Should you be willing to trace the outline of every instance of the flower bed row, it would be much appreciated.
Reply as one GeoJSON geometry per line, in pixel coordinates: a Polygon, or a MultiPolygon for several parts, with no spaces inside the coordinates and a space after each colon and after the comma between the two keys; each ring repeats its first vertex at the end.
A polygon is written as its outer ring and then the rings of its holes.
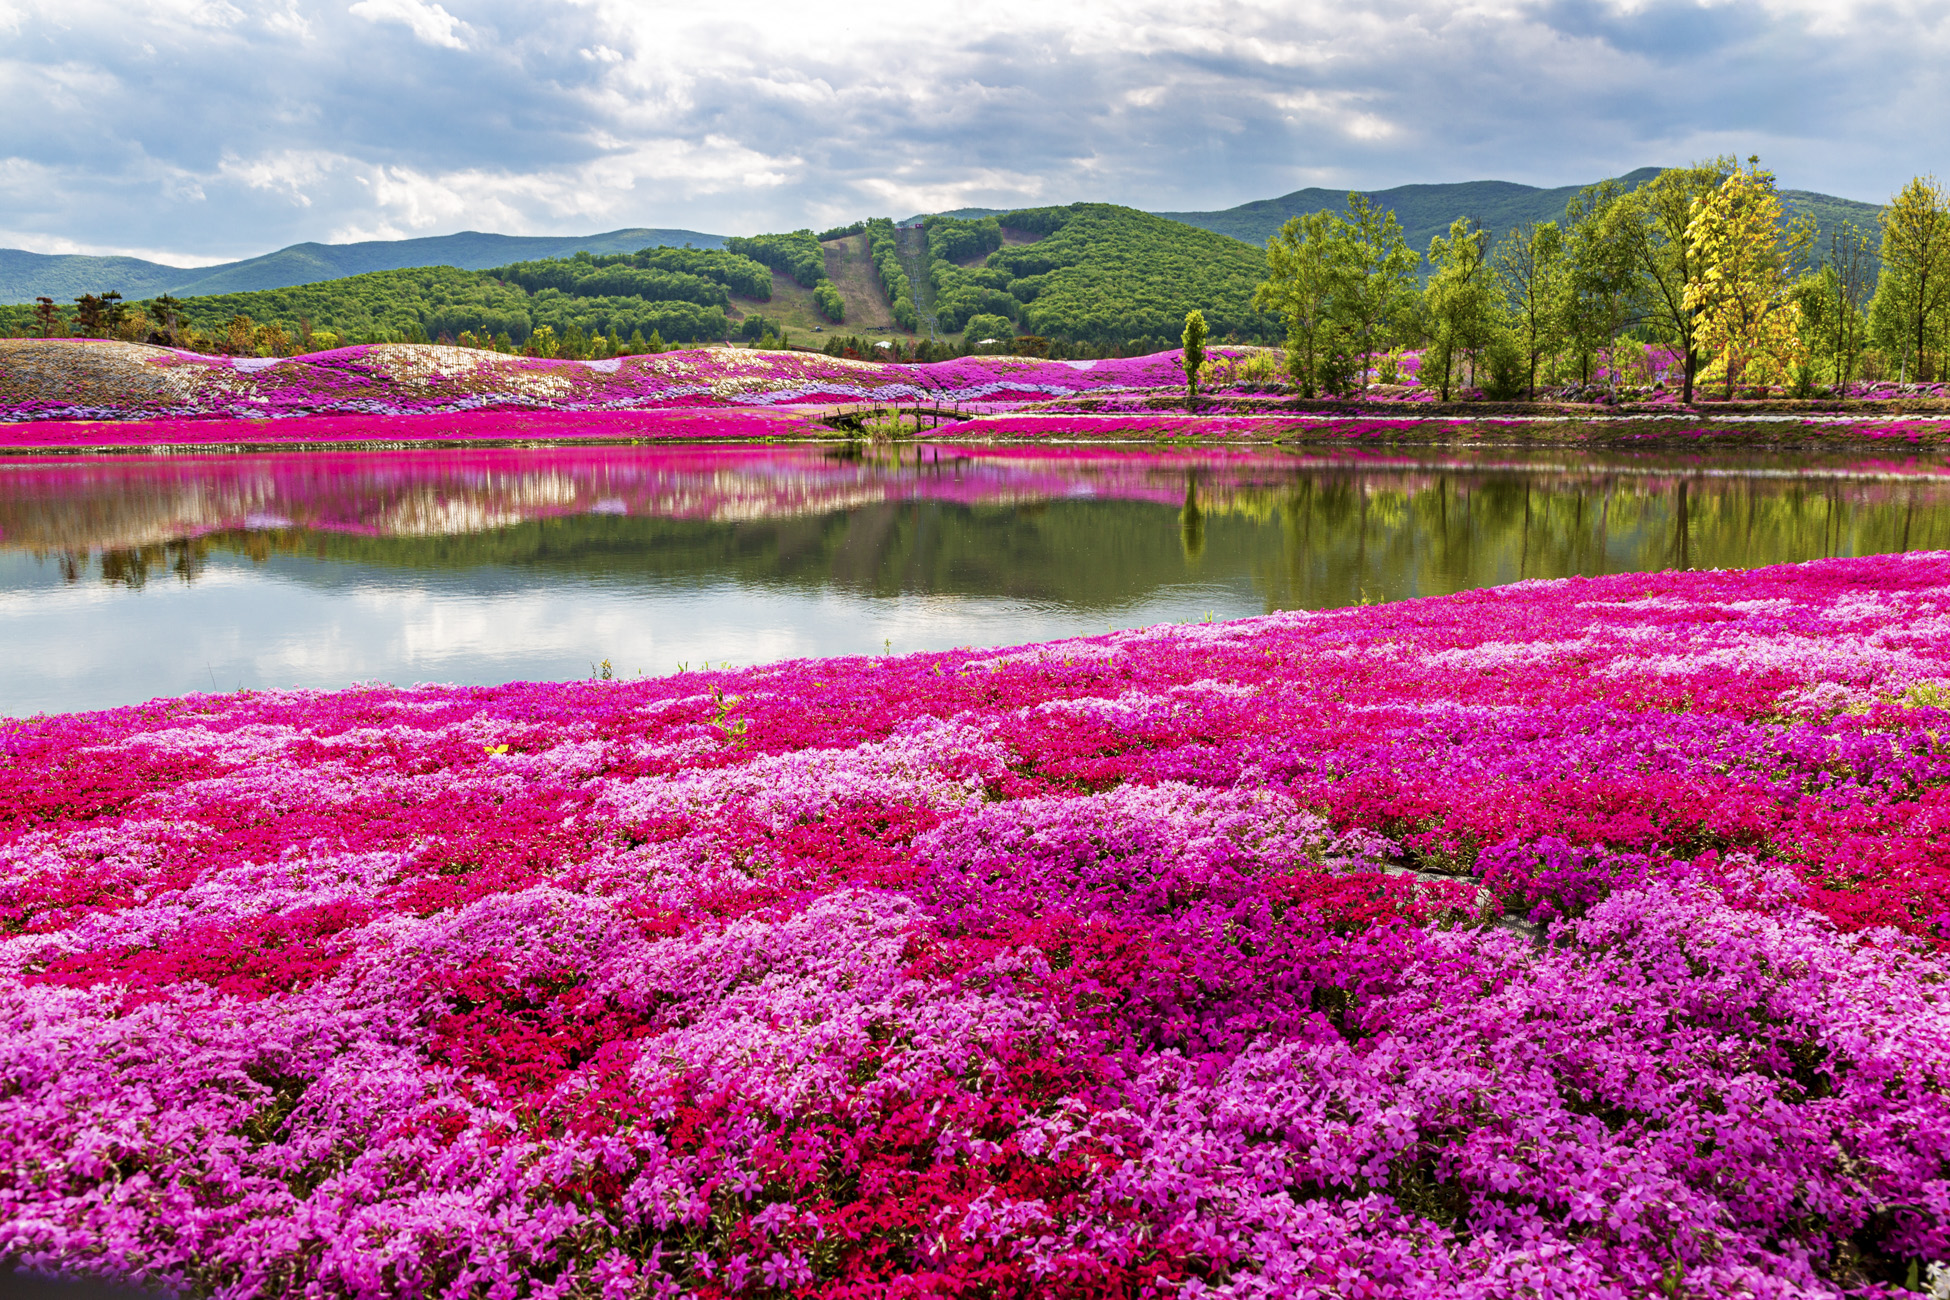
{"type": "Polygon", "coordinates": [[[703,406],[756,407],[843,402],[1010,404],[1091,393],[1149,390],[1183,385],[1176,353],[1103,361],[1057,362],[990,356],[914,365],[855,361],[811,353],[709,348],[587,362],[519,358],[455,347],[395,344],[353,347],[289,358],[239,359],[83,340],[0,340],[0,421],[161,419],[217,416],[252,418],[328,414],[388,415],[462,411],[493,405],[581,411],[703,406]]]}
{"type": "MultiPolygon", "coordinates": [[[[1686,426],[1687,416],[1577,422],[1558,416],[1516,418],[1182,413],[1183,389],[1177,353],[1075,363],[988,356],[912,365],[859,362],[810,353],[701,349],[592,362],[537,360],[428,344],[363,346],[286,359],[236,359],[82,340],[0,340],[0,448],[318,442],[358,440],[555,437],[809,436],[823,430],[785,413],[836,404],[920,405],[982,415],[962,431],[966,436],[1250,439],[1379,437],[1448,442],[1503,438],[1570,441],[1787,435],[1824,441],[1859,438],[1941,442],[1950,422],[1944,418],[1850,419],[1819,415],[1745,423],[1737,416],[1686,426]],[[1070,414],[1009,415],[1026,407],[1052,407],[1070,414]]],[[[1374,395],[1377,411],[1415,409],[1374,395]]],[[[1219,408],[1260,402],[1234,393],[1219,408]]]]}
{"type": "MultiPolygon", "coordinates": [[[[934,424],[925,433],[930,439],[1047,442],[1361,443],[1434,446],[1599,445],[1624,448],[1754,444],[1810,447],[1889,443],[1935,449],[1950,440],[1950,419],[1879,417],[1847,419],[1819,416],[1721,417],[1709,422],[1685,418],[1613,417],[1605,419],[1296,415],[1154,411],[1137,409],[1083,413],[1001,412],[934,424]]],[[[515,407],[383,415],[313,415],[295,419],[185,417],[137,420],[53,420],[0,424],[0,452],[148,449],[321,448],[366,444],[422,446],[548,442],[665,442],[832,438],[841,434],[793,407],[691,407],[577,411],[515,407]]]]}
{"type": "Polygon", "coordinates": [[[1889,1293],[1950,1254],[1950,554],[1526,584],[1453,597],[990,651],[796,663],[648,681],[215,695],[0,724],[0,1261],[146,1277],[201,1295],[1828,1296],[1889,1293]]]}

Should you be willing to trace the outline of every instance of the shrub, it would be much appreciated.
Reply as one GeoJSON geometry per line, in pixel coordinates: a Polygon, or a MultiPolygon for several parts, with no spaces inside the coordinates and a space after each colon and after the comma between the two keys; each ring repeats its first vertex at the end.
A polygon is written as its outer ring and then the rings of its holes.
{"type": "Polygon", "coordinates": [[[988,338],[1003,339],[1013,338],[1014,332],[1013,323],[1006,317],[994,314],[978,314],[967,319],[965,334],[971,341],[988,338]]]}
{"type": "Polygon", "coordinates": [[[1523,397],[1528,379],[1527,360],[1516,339],[1508,333],[1499,333],[1485,351],[1481,373],[1481,385],[1484,396],[1489,400],[1508,401],[1523,397]]]}
{"type": "Polygon", "coordinates": [[[843,322],[845,315],[845,305],[843,297],[830,281],[823,281],[814,288],[813,294],[817,307],[826,320],[835,323],[843,322]]]}

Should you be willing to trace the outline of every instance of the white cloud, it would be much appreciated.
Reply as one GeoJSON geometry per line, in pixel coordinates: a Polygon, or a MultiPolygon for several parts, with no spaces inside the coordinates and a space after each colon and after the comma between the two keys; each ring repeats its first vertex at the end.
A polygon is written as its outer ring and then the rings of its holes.
{"type": "Polygon", "coordinates": [[[471,34],[471,28],[446,10],[442,5],[421,0],[357,0],[347,12],[375,23],[399,23],[408,27],[419,40],[426,44],[453,49],[463,49],[468,47],[461,34],[471,34]]]}
{"type": "Polygon", "coordinates": [[[45,231],[0,227],[0,247],[47,255],[78,254],[93,256],[127,256],[178,267],[194,267],[220,264],[236,259],[227,255],[197,255],[139,245],[101,244],[79,241],[45,231]]]}
{"type": "Polygon", "coordinates": [[[217,167],[218,177],[240,181],[251,189],[281,193],[301,207],[311,207],[312,200],[309,191],[323,182],[333,173],[353,164],[353,160],[341,154],[310,150],[287,150],[247,160],[226,154],[217,167]]]}
{"type": "Polygon", "coordinates": [[[312,35],[312,25],[300,10],[295,0],[291,0],[284,8],[268,14],[262,21],[266,30],[308,41],[312,35]]]}
{"type": "Polygon", "coordinates": [[[1384,0],[991,0],[977,24],[919,6],[811,7],[798,0],[681,7],[620,0],[160,0],[0,0],[0,200],[6,225],[95,247],[153,246],[231,255],[329,236],[425,234],[470,227],[553,234],[646,224],[735,233],[951,207],[1103,200],[1167,210],[1216,208],[1309,185],[1358,188],[1491,177],[1558,185],[1720,151],[1760,152],[1788,185],[1880,200],[1916,172],[1950,173],[1950,138],[1924,128],[1950,116],[1950,12],[1937,0],[1384,0]]]}
{"type": "Polygon", "coordinates": [[[642,224],[645,197],[657,202],[772,189],[788,182],[803,160],[759,154],[727,138],[709,137],[696,143],[679,140],[650,141],[573,166],[526,172],[481,168],[434,172],[390,165],[359,170],[357,182],[371,198],[365,218],[336,227],[328,236],[334,240],[398,238],[466,227],[518,234],[547,232],[565,228],[592,231],[598,227],[642,224]]]}

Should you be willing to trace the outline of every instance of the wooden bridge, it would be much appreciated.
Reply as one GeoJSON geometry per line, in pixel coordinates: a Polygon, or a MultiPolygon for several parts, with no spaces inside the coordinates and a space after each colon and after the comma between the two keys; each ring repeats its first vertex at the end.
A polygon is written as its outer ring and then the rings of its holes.
{"type": "Polygon", "coordinates": [[[872,428],[884,429],[891,424],[898,431],[911,419],[915,435],[947,423],[955,423],[990,413],[979,405],[912,403],[859,402],[797,409],[802,414],[836,429],[866,433],[872,428]]]}

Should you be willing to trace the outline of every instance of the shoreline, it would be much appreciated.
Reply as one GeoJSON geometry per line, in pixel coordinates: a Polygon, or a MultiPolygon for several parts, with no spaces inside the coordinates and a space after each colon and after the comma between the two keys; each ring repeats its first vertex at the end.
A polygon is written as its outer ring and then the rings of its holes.
{"type": "Polygon", "coordinates": [[[896,404],[828,404],[564,410],[515,405],[403,413],[328,413],[263,417],[206,416],[124,421],[46,420],[0,423],[0,458],[55,455],[75,456],[433,450],[456,448],[634,447],[689,443],[896,446],[939,441],[1004,446],[1256,446],[1302,450],[1353,446],[1445,450],[1500,448],[1624,451],[1716,447],[1786,452],[1945,448],[1950,445],[1950,412],[1937,419],[1881,412],[1841,420],[1819,413],[1768,411],[1697,416],[1674,412],[1586,414],[1439,414],[1381,407],[1358,415],[1170,410],[1056,411],[1031,406],[920,425],[939,411],[896,404]],[[859,418],[863,407],[879,418],[871,426],[859,418]]]}

